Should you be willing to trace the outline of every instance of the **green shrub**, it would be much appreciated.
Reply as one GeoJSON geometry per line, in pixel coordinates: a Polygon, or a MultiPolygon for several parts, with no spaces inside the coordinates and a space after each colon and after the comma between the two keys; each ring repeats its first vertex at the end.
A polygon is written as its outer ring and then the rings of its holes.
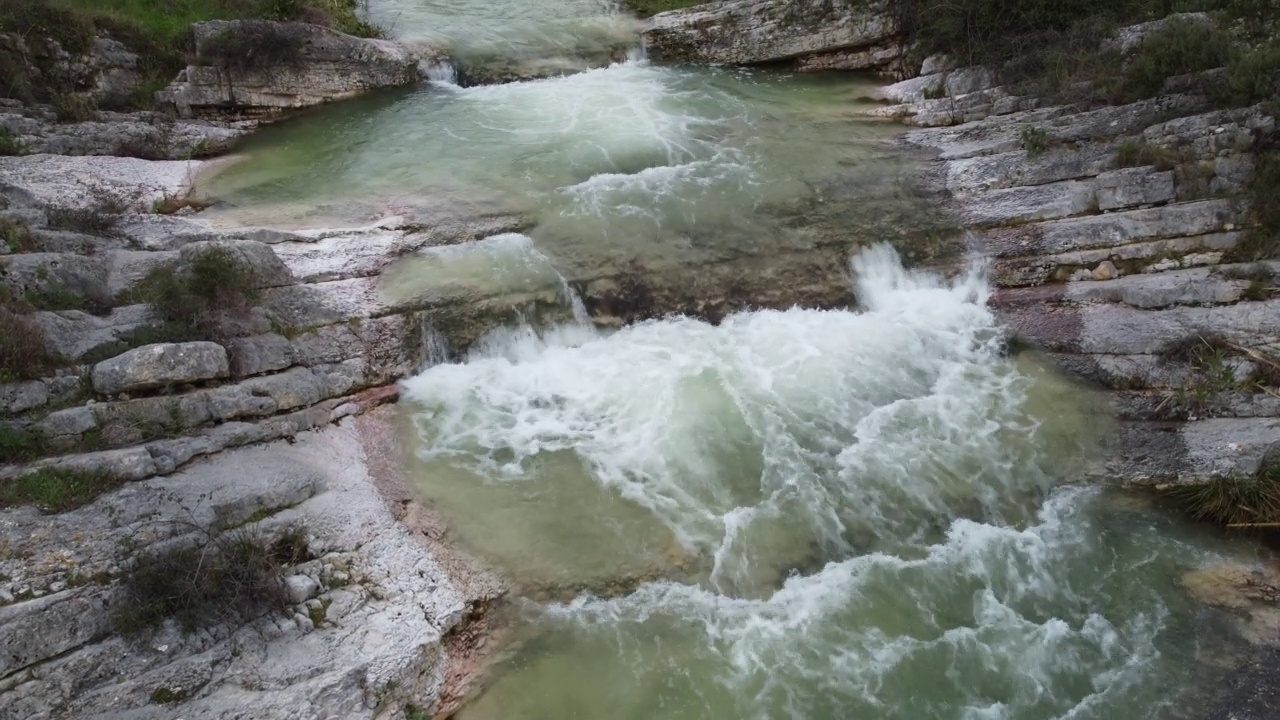
{"type": "Polygon", "coordinates": [[[15,33],[31,41],[40,38],[49,38],[57,42],[67,51],[74,54],[83,54],[91,51],[95,41],[95,29],[91,18],[84,13],[44,0],[4,0],[0,5],[0,30],[15,33]]]}
{"type": "Polygon", "coordinates": [[[93,99],[83,94],[70,93],[56,95],[53,99],[55,110],[59,122],[68,123],[76,123],[98,120],[98,109],[93,99]]]}
{"type": "Polygon", "coordinates": [[[1044,153],[1047,149],[1049,145],[1049,137],[1047,131],[1037,126],[1025,125],[1020,130],[1020,136],[1021,146],[1027,154],[1028,158],[1035,159],[1044,153]]]}
{"type": "Polygon", "coordinates": [[[638,16],[644,18],[663,12],[699,5],[707,0],[623,0],[623,4],[638,16]]]}
{"type": "Polygon", "coordinates": [[[6,217],[0,217],[0,240],[8,249],[11,253],[34,252],[37,247],[37,242],[26,222],[6,217]]]}
{"type": "Polygon", "coordinates": [[[38,428],[4,425],[0,425],[0,464],[26,463],[42,457],[47,454],[48,443],[46,437],[38,428]]]}
{"type": "Polygon", "coordinates": [[[259,299],[257,271],[226,247],[210,247],[202,252],[183,268],[165,266],[153,270],[130,295],[130,299],[148,303],[159,317],[189,335],[187,339],[214,338],[221,320],[246,314],[259,299]]]}
{"type": "Polygon", "coordinates": [[[63,283],[55,281],[45,283],[37,288],[29,290],[22,295],[22,300],[36,310],[50,311],[54,312],[72,310],[78,310],[89,311],[91,303],[86,296],[76,292],[63,283]]]}
{"type": "Polygon", "coordinates": [[[1226,105],[1244,106],[1268,100],[1280,98],[1280,40],[1276,40],[1244,53],[1238,53],[1228,67],[1227,82],[1220,100],[1226,105]]]}
{"type": "Polygon", "coordinates": [[[1186,506],[1190,513],[1198,519],[1226,525],[1268,523],[1280,522],[1280,468],[1270,467],[1262,470],[1252,477],[1238,478],[1224,478],[1193,486],[1176,488],[1168,492],[1170,496],[1186,506]]]}
{"type": "Polygon", "coordinates": [[[58,358],[48,350],[44,332],[29,314],[29,308],[24,309],[18,304],[11,301],[7,303],[0,303],[0,381],[7,382],[22,380],[37,379],[57,364],[58,358]]]}
{"type": "Polygon", "coordinates": [[[1155,166],[1157,170],[1162,171],[1170,170],[1179,165],[1182,157],[1176,152],[1163,147],[1142,141],[1130,140],[1123,143],[1117,150],[1115,165],[1119,168],[1150,166],[1155,166]]]}
{"type": "Polygon", "coordinates": [[[273,540],[254,528],[243,527],[221,532],[202,530],[200,541],[193,546],[178,547],[141,556],[120,580],[126,601],[117,604],[112,620],[116,631],[132,634],[156,627],[173,618],[188,632],[213,624],[248,621],[272,612],[282,611],[286,605],[279,558],[273,540]]]}
{"type": "Polygon", "coordinates": [[[92,206],[75,208],[50,208],[46,209],[47,224],[49,228],[74,232],[97,237],[109,237],[114,234],[120,220],[120,214],[107,211],[100,207],[92,206]]]}
{"type": "Polygon", "coordinates": [[[1276,200],[1280,195],[1280,145],[1273,136],[1267,136],[1255,141],[1254,169],[1246,190],[1250,211],[1250,221],[1244,235],[1230,253],[1229,259],[1236,262],[1260,260],[1280,256],[1280,203],[1276,200]]]}
{"type": "Polygon", "coordinates": [[[304,40],[296,33],[284,29],[274,24],[265,22],[240,25],[235,32],[227,30],[207,40],[199,50],[199,59],[204,62],[217,65],[229,71],[241,73],[255,70],[285,67],[298,67],[302,62],[302,52],[305,46],[304,40]]]}
{"type": "Polygon", "coordinates": [[[0,507],[31,505],[46,513],[58,513],[74,509],[90,503],[99,496],[121,485],[123,481],[100,472],[53,468],[43,468],[9,480],[0,481],[0,507]]]}
{"type": "Polygon", "coordinates": [[[1125,73],[1124,92],[1128,99],[1146,98],[1159,94],[1168,78],[1227,66],[1235,55],[1235,41],[1229,34],[1214,25],[1178,18],[1170,18],[1160,30],[1145,37],[1131,57],[1125,73]]]}
{"type": "Polygon", "coordinates": [[[0,127],[0,156],[18,156],[26,153],[26,147],[11,131],[6,128],[0,127]]]}

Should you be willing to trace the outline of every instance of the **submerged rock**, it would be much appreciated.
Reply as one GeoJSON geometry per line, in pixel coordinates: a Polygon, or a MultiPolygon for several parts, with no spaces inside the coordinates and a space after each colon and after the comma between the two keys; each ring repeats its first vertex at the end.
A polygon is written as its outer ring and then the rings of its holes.
{"type": "Polygon", "coordinates": [[[192,27],[196,48],[195,59],[168,88],[158,93],[159,102],[175,107],[180,116],[263,116],[351,97],[373,89],[410,84],[420,79],[419,63],[425,58],[418,52],[389,41],[357,38],[316,25],[253,20],[199,22],[192,27]]]}

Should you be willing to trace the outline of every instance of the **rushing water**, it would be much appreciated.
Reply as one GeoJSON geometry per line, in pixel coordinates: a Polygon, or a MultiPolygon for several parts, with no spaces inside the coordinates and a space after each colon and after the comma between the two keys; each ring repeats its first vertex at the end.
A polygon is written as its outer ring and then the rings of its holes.
{"type": "Polygon", "coordinates": [[[889,232],[936,223],[928,206],[902,189],[899,179],[912,163],[886,142],[897,129],[861,114],[871,85],[866,79],[832,75],[800,76],[761,71],[663,67],[635,58],[586,72],[525,82],[462,88],[440,83],[337,105],[256,133],[242,148],[247,159],[202,183],[202,191],[220,202],[205,217],[225,223],[313,226],[365,224],[394,213],[433,227],[463,224],[479,215],[512,214],[527,218],[535,245],[570,279],[590,277],[638,262],[657,269],[852,241],[878,227],[889,232]]]}
{"type": "Polygon", "coordinates": [[[452,519],[458,538],[533,592],[565,599],[528,610],[533,634],[484,694],[461,714],[466,718],[1176,718],[1207,647],[1193,607],[1178,584],[1179,574],[1213,558],[1252,552],[1247,546],[1209,540],[1161,513],[1096,489],[1064,485],[1105,425],[1081,392],[1007,358],[978,273],[950,283],[904,269],[884,245],[856,258],[859,311],[765,311],[737,314],[715,327],[692,319],[655,320],[609,334],[574,325],[538,334],[528,328],[495,332],[461,363],[439,365],[406,382],[425,496],[452,519]]]}
{"type": "MultiPolygon", "coordinates": [[[[867,79],[653,65],[635,53],[587,72],[502,85],[458,88],[443,71],[428,86],[334,106],[256,134],[244,146],[245,160],[204,183],[203,191],[222,202],[207,216],[218,222],[284,225],[360,224],[397,213],[439,227],[490,214],[518,215],[529,229],[455,246],[428,247],[384,273],[382,290],[393,297],[430,292],[444,300],[557,288],[579,322],[551,329],[519,324],[493,331],[454,363],[445,337],[424,325],[421,340],[432,365],[405,383],[406,438],[423,497],[449,521],[451,537],[502,571],[520,599],[519,638],[480,695],[460,712],[465,719],[604,718],[1144,719],[1197,717],[1212,658],[1231,651],[1220,617],[1191,603],[1178,580],[1186,570],[1225,559],[1250,562],[1255,548],[1215,537],[1136,498],[1074,483],[1107,426],[1090,395],[1026,360],[1006,357],[979,269],[952,281],[905,269],[884,245],[854,256],[857,310],[743,311],[716,325],[673,317],[606,332],[591,327],[569,281],[641,261],[654,274],[734,257],[869,244],[916,222],[928,228],[931,211],[898,184],[913,160],[884,142],[895,128],[864,119],[867,79]]],[[[614,56],[633,26],[612,4],[591,0],[382,0],[370,12],[402,35],[449,48],[464,63],[614,56]]]]}

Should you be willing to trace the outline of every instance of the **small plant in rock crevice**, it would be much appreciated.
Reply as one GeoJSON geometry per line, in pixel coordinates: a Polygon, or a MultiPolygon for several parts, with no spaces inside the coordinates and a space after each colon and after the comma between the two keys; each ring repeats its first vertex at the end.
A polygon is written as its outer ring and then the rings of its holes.
{"type": "Polygon", "coordinates": [[[0,127],[0,156],[18,156],[26,154],[26,147],[24,143],[7,128],[0,127]]]}
{"type": "Polygon", "coordinates": [[[1128,140],[1121,144],[1117,150],[1115,167],[1121,168],[1153,166],[1159,171],[1165,171],[1172,170],[1180,164],[1182,159],[1176,151],[1149,142],[1134,140],[1128,140]]]}
{"type": "Polygon", "coordinates": [[[30,472],[0,483],[0,507],[9,507],[21,505],[31,505],[45,513],[65,512],[86,505],[99,496],[123,484],[123,480],[99,471],[49,467],[30,472]]]}
{"type": "Polygon", "coordinates": [[[1197,519],[1229,526],[1255,526],[1280,522],[1280,466],[1268,465],[1251,477],[1217,479],[1201,484],[1171,489],[1166,493],[1173,499],[1186,507],[1191,514],[1197,519]]]}
{"type": "Polygon", "coordinates": [[[286,607],[282,568],[308,556],[305,547],[305,529],[291,528],[275,538],[253,525],[224,530],[204,528],[191,524],[195,540],[139,555],[120,579],[125,601],[117,605],[112,618],[113,629],[125,634],[135,634],[157,627],[172,618],[187,632],[218,624],[248,622],[286,607]]]}
{"type": "Polygon", "coordinates": [[[29,226],[25,221],[0,216],[0,240],[8,249],[10,253],[34,252],[37,247],[37,242],[29,226]]]}
{"type": "Polygon", "coordinates": [[[148,303],[165,322],[187,334],[187,339],[212,338],[218,334],[220,325],[226,319],[246,316],[259,298],[257,271],[230,249],[220,246],[208,247],[181,267],[169,266],[160,267],[149,273],[137,287],[129,292],[129,299],[148,303]]]}
{"type": "Polygon", "coordinates": [[[1042,155],[1049,147],[1049,136],[1047,131],[1042,128],[1031,125],[1025,125],[1020,130],[1019,135],[1022,149],[1026,152],[1028,159],[1035,159],[1042,155]]]}
{"type": "MultiPolygon", "coordinates": [[[[59,364],[60,359],[49,350],[44,331],[31,315],[31,307],[10,299],[5,290],[0,298],[0,382],[10,382],[36,379],[59,364]]],[[[0,286],[0,291],[4,291],[4,286],[0,286]]]]}

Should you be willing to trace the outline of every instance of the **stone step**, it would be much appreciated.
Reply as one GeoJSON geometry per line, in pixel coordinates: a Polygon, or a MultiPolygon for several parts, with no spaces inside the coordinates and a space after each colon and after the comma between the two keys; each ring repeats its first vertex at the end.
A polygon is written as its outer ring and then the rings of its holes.
{"type": "Polygon", "coordinates": [[[1033,345],[1053,352],[1116,355],[1157,355],[1176,343],[1201,335],[1221,336],[1230,342],[1247,348],[1272,346],[1280,341],[1280,298],[1257,302],[1247,301],[1229,305],[1206,307],[1176,306],[1161,310],[1144,310],[1114,304],[1073,305],[1067,304],[996,307],[997,314],[1020,338],[1033,345]]]}
{"type": "Polygon", "coordinates": [[[1241,228],[1246,218],[1246,206],[1243,201],[1231,199],[1206,200],[1171,204],[1157,208],[1138,209],[1048,222],[1026,224],[1018,227],[987,230],[981,236],[985,249],[997,258],[1012,258],[1054,254],[1093,248],[1110,248],[1146,240],[1182,237],[1234,231],[1241,228]]]}
{"type": "Polygon", "coordinates": [[[1045,283],[1147,273],[1159,273],[1174,269],[1217,265],[1227,252],[1236,246],[1243,234],[1239,232],[1226,232],[1189,237],[1181,237],[1129,244],[1116,247],[1077,251],[1051,255],[1022,257],[993,262],[992,273],[996,285],[1008,288],[1039,285],[1045,283]]]}
{"type": "Polygon", "coordinates": [[[1114,443],[1125,451],[1111,456],[1100,471],[1101,479],[1136,485],[1194,484],[1230,478],[1253,477],[1280,448],[1280,418],[1217,418],[1184,423],[1120,422],[1115,429],[1114,443]]]}
{"type": "MultiPolygon", "coordinates": [[[[1244,299],[1264,299],[1260,297],[1245,297],[1255,291],[1269,289],[1274,283],[1273,278],[1280,277],[1280,260],[1260,263],[1223,265],[1128,275],[1112,279],[1075,281],[1055,285],[998,289],[991,302],[997,306],[1023,306],[1041,302],[1103,303],[1121,304],[1149,310],[1181,305],[1197,306],[1234,303],[1244,299]]],[[[1116,275],[1117,269],[1112,264],[1107,274],[1116,275]]]]}

